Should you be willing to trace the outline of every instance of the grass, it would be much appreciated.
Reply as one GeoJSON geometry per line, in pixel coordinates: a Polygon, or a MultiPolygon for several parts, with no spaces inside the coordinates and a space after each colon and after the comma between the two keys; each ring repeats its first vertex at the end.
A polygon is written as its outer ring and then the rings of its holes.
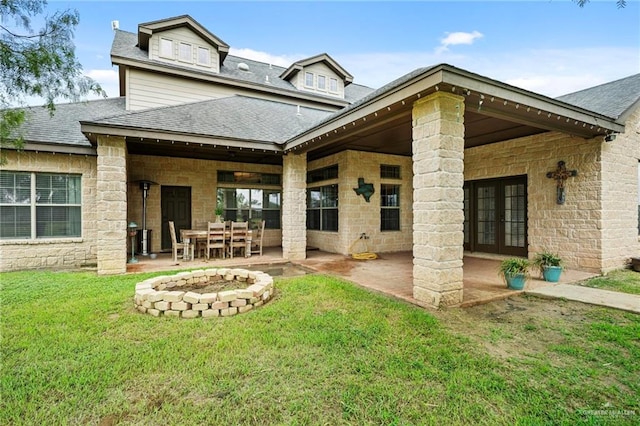
{"type": "Polygon", "coordinates": [[[585,286],[590,287],[627,293],[632,294],[640,295],[640,273],[629,269],[623,270],[615,270],[603,276],[594,278],[587,280],[581,284],[585,286]]]}
{"type": "Polygon", "coordinates": [[[388,425],[439,424],[636,424],[640,418],[640,316],[604,309],[590,310],[586,321],[560,323],[531,318],[516,328],[501,320],[469,321],[469,327],[457,332],[446,325],[454,316],[473,315],[474,311],[457,310],[432,312],[371,293],[339,279],[317,275],[278,279],[276,298],[260,308],[235,317],[186,320],[143,315],[133,309],[132,297],[135,283],[152,275],[98,276],[92,273],[31,272],[1,274],[1,309],[2,369],[0,375],[0,425],[65,424],[256,424],[317,425],[321,424],[388,425]],[[501,357],[487,349],[505,344],[528,348],[518,340],[542,342],[538,351],[501,357]],[[484,332],[473,325],[486,325],[488,332],[478,341],[472,334],[484,332]]]}

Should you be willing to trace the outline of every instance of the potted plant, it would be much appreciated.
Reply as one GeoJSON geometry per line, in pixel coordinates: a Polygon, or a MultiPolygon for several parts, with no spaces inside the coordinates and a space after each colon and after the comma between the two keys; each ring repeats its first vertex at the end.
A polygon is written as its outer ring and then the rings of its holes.
{"type": "Polygon", "coordinates": [[[546,251],[537,252],[532,263],[539,269],[541,277],[546,281],[551,282],[558,282],[563,269],[563,261],[559,255],[545,250],[546,251]]]}
{"type": "Polygon", "coordinates": [[[530,265],[530,261],[526,258],[508,258],[501,261],[499,268],[499,272],[504,278],[507,284],[508,288],[516,290],[522,290],[524,287],[528,276],[528,272],[530,265]]]}
{"type": "Polygon", "coordinates": [[[222,216],[224,212],[224,208],[223,208],[222,204],[217,204],[216,208],[215,209],[216,222],[220,223],[224,221],[223,220],[222,216]]]}

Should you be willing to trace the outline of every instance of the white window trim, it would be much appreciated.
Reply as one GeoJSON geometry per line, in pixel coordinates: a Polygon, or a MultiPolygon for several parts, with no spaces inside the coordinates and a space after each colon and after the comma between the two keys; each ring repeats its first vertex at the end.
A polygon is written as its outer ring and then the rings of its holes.
{"type": "MultiPolygon", "coordinates": [[[[74,173],[37,172],[26,172],[31,174],[30,181],[30,200],[28,205],[30,209],[30,237],[26,238],[9,238],[0,240],[1,242],[26,241],[32,242],[39,241],[59,241],[64,239],[68,240],[81,241],[83,237],[84,229],[83,222],[82,183],[82,175],[74,173]],[[37,237],[37,207],[80,207],[80,236],[43,237],[37,237]],[[39,203],[36,197],[37,192],[36,181],[37,174],[54,174],[80,176],[80,199],[80,203],[69,203],[65,204],[55,203],[39,203]]],[[[18,204],[0,203],[0,205],[9,206],[14,206],[18,204]]],[[[23,207],[28,204],[22,204],[23,207]]]]}
{"type": "Polygon", "coordinates": [[[174,42],[172,39],[161,37],[158,43],[158,53],[159,57],[169,59],[175,59],[175,53],[174,48],[175,50],[174,42]],[[171,43],[171,53],[172,54],[168,55],[163,54],[162,45],[162,41],[167,41],[171,43]]]}

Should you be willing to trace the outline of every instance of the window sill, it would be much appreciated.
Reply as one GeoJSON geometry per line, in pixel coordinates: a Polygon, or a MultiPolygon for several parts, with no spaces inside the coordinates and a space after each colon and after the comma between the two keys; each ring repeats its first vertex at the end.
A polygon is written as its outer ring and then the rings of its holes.
{"type": "Polygon", "coordinates": [[[0,245],[36,245],[59,244],[70,244],[81,243],[84,241],[82,237],[71,237],[69,238],[54,238],[32,239],[22,239],[4,240],[0,240],[0,245]]]}

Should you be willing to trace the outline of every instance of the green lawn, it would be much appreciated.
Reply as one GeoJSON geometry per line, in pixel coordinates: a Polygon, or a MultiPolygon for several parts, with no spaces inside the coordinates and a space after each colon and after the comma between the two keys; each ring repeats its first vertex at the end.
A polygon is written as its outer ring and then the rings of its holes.
{"type": "Polygon", "coordinates": [[[640,295],[640,273],[629,269],[613,271],[601,277],[593,278],[582,283],[584,285],[589,287],[598,288],[615,291],[633,294],[640,295]]]}
{"type": "Polygon", "coordinates": [[[549,321],[540,309],[556,309],[553,301],[522,297],[509,303],[509,312],[500,314],[501,304],[461,310],[428,311],[372,293],[335,278],[314,275],[276,279],[276,297],[266,305],[239,316],[205,319],[156,318],[133,310],[133,285],[151,274],[102,277],[92,273],[28,272],[1,274],[1,331],[0,425],[68,424],[221,425],[257,424],[313,425],[516,424],[638,424],[640,420],[640,316],[618,311],[559,302],[568,321],[549,321]]]}

